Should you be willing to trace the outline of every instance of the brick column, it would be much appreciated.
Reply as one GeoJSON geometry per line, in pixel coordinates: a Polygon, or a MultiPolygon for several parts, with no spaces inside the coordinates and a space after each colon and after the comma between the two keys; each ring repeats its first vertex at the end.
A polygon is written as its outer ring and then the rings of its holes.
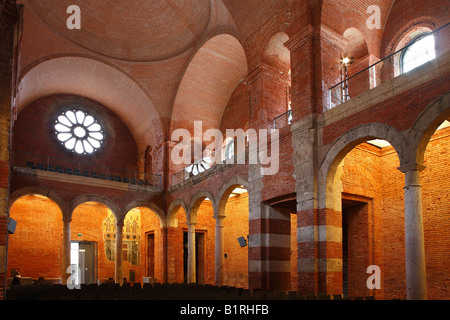
{"type": "Polygon", "coordinates": [[[319,292],[330,294],[341,294],[343,290],[343,262],[342,239],[342,212],[327,208],[319,210],[318,240],[319,250],[318,259],[319,257],[319,292]]]}
{"type": "Polygon", "coordinates": [[[319,262],[318,257],[319,257],[318,234],[318,210],[314,209],[310,209],[297,212],[297,241],[298,259],[297,263],[298,279],[298,292],[305,294],[308,293],[319,293],[319,262]]]}
{"type": "Polygon", "coordinates": [[[249,224],[250,235],[249,238],[249,283],[251,288],[257,288],[265,290],[289,290],[291,282],[290,249],[290,212],[280,209],[276,209],[270,206],[261,203],[260,208],[261,217],[257,219],[250,219],[249,224]]]}
{"type": "Polygon", "coordinates": [[[0,300],[5,298],[6,291],[7,267],[7,247],[8,237],[7,226],[9,218],[8,206],[9,194],[9,187],[10,147],[12,103],[13,81],[15,75],[13,71],[16,62],[15,55],[17,48],[17,23],[19,19],[19,11],[14,0],[5,0],[0,2],[0,22],[1,26],[0,31],[0,300]]]}
{"type": "Polygon", "coordinates": [[[256,129],[267,129],[272,128],[274,119],[278,116],[288,111],[289,90],[290,78],[289,74],[284,74],[272,66],[265,64],[261,64],[254,69],[246,78],[246,82],[249,87],[249,128],[256,129]]]}

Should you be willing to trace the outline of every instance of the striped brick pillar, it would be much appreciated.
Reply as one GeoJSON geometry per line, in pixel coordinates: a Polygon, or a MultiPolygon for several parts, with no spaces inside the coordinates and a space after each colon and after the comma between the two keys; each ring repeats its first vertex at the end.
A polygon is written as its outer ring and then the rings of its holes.
{"type": "Polygon", "coordinates": [[[301,293],[314,293],[341,294],[343,286],[343,272],[342,268],[343,264],[342,251],[342,213],[331,209],[312,209],[299,212],[297,217],[298,261],[298,291],[301,293]]]}
{"type": "Polygon", "coordinates": [[[7,249],[8,233],[7,228],[9,216],[8,208],[9,190],[10,145],[10,141],[12,105],[13,80],[14,76],[13,71],[16,61],[15,56],[18,40],[17,22],[19,18],[19,11],[16,5],[16,1],[10,0],[0,1],[0,22],[1,26],[0,31],[0,299],[4,299],[6,294],[7,264],[7,249]]]}
{"type": "Polygon", "coordinates": [[[297,256],[298,286],[298,292],[305,294],[310,293],[318,294],[319,286],[319,273],[318,275],[319,261],[318,259],[319,255],[318,228],[318,210],[314,209],[304,210],[297,213],[297,248],[298,252],[297,256]]]}
{"type": "Polygon", "coordinates": [[[319,292],[330,294],[341,294],[343,289],[343,260],[342,237],[342,212],[327,208],[327,209],[319,209],[318,229],[319,253],[319,292]]]}
{"type": "Polygon", "coordinates": [[[270,206],[261,203],[260,208],[261,217],[257,219],[250,219],[249,224],[250,235],[249,236],[249,284],[251,289],[274,290],[289,290],[291,282],[290,257],[291,259],[290,236],[290,213],[282,209],[276,209],[270,206]]]}

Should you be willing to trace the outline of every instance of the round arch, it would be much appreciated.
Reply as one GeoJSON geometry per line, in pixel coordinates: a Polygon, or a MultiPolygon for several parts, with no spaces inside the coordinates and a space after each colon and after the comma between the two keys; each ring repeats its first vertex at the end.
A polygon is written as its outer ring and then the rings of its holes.
{"type": "Polygon", "coordinates": [[[167,223],[166,221],[167,226],[171,227],[175,227],[174,223],[176,217],[176,213],[179,208],[183,208],[184,211],[186,216],[186,221],[188,218],[188,210],[186,205],[183,200],[179,199],[175,199],[170,205],[168,210],[167,219],[167,223]]]}
{"type": "Polygon", "coordinates": [[[134,201],[125,206],[125,207],[122,213],[123,217],[125,218],[129,211],[130,211],[135,208],[144,207],[150,210],[154,213],[155,213],[158,218],[160,222],[161,228],[167,227],[166,226],[166,216],[163,210],[160,208],[155,204],[151,202],[145,201],[134,201]]]}
{"type": "Polygon", "coordinates": [[[120,69],[98,59],[87,56],[50,56],[35,63],[31,68],[26,71],[19,84],[19,91],[15,102],[19,113],[30,103],[46,96],[57,94],[71,94],[87,98],[97,102],[109,108],[123,121],[130,130],[138,146],[139,154],[143,154],[149,145],[156,146],[160,140],[164,138],[164,125],[161,119],[159,112],[144,89],[137,81],[120,69]],[[133,117],[139,113],[142,117],[133,117]],[[143,118],[149,121],[138,121],[143,118]],[[154,131],[161,134],[155,136],[154,131]]]}
{"type": "Polygon", "coordinates": [[[411,158],[410,162],[413,163],[423,164],[426,147],[431,138],[431,137],[443,121],[450,119],[450,93],[448,92],[437,99],[426,108],[418,118],[407,134],[407,143],[411,146],[412,150],[411,158]]]}
{"type": "MultiPolygon", "coordinates": [[[[197,221],[197,212],[201,204],[205,199],[209,199],[212,203],[213,208],[214,208],[216,203],[214,198],[210,192],[206,190],[198,190],[192,198],[188,206],[188,219],[187,221],[191,223],[196,223],[197,221]]],[[[215,209],[213,210],[216,211],[215,209]]]]}
{"type": "Polygon", "coordinates": [[[349,151],[361,143],[376,139],[385,140],[391,144],[396,151],[401,165],[404,164],[408,156],[408,151],[406,142],[404,136],[399,132],[393,128],[387,125],[378,123],[372,123],[359,126],[352,129],[344,134],[333,143],[322,159],[319,169],[319,190],[322,190],[319,197],[319,208],[334,208],[332,196],[333,181],[339,165],[349,151]]]}
{"type": "Polygon", "coordinates": [[[70,211],[67,202],[63,200],[61,196],[55,192],[46,188],[33,186],[34,187],[27,187],[17,190],[10,194],[9,198],[8,209],[10,210],[16,201],[25,196],[30,195],[38,195],[46,197],[55,203],[59,208],[63,215],[64,219],[70,218],[66,215],[70,215],[70,211]]]}
{"type": "Polygon", "coordinates": [[[245,178],[238,176],[231,178],[224,183],[219,191],[217,198],[218,200],[218,207],[217,211],[216,216],[223,217],[225,216],[225,209],[226,203],[229,197],[234,189],[239,186],[244,186],[249,193],[248,181],[245,178]]]}
{"type": "Polygon", "coordinates": [[[108,198],[104,196],[98,195],[84,195],[77,198],[71,202],[70,207],[70,214],[71,218],[75,209],[82,204],[88,202],[96,202],[104,205],[109,209],[110,209],[116,219],[117,223],[123,223],[124,217],[121,210],[119,208],[113,201],[108,198]]]}
{"type": "Polygon", "coordinates": [[[235,36],[229,33],[223,33],[214,36],[207,40],[197,51],[190,62],[185,71],[177,92],[172,111],[170,129],[170,133],[176,129],[181,127],[187,129],[193,133],[193,127],[194,121],[201,120],[203,125],[203,130],[219,128],[222,115],[230,97],[238,84],[243,80],[247,73],[247,59],[243,48],[241,44],[235,36]],[[203,80],[207,77],[208,81],[203,80]]]}
{"type": "Polygon", "coordinates": [[[284,32],[278,32],[269,40],[264,50],[262,60],[267,64],[272,66],[277,69],[286,73],[288,73],[290,69],[291,61],[290,52],[284,44],[289,40],[289,36],[284,32]]]}

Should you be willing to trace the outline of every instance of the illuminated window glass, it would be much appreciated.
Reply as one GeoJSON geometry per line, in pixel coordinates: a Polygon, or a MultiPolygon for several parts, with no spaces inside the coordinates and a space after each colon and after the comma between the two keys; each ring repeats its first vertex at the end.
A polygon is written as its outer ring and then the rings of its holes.
{"type": "Polygon", "coordinates": [[[436,55],[435,48],[435,41],[434,37],[431,33],[430,35],[423,35],[418,37],[411,42],[412,43],[404,52],[402,56],[401,65],[402,69],[402,73],[408,72],[431,60],[435,59],[436,55]]]}
{"type": "Polygon", "coordinates": [[[59,142],[68,150],[80,155],[85,155],[92,154],[99,150],[104,142],[105,137],[103,128],[99,121],[92,115],[85,111],[77,109],[71,109],[60,113],[56,118],[54,127],[56,136],[59,142]]]}

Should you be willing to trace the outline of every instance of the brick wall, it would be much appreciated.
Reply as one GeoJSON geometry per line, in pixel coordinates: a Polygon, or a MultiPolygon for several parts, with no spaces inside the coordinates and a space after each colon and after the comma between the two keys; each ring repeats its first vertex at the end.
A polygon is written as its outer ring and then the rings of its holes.
{"type": "MultiPolygon", "coordinates": [[[[138,159],[139,157],[136,144],[130,132],[123,122],[112,112],[106,108],[91,101],[65,95],[46,97],[32,103],[20,113],[14,127],[13,145],[12,148],[15,151],[25,151],[31,153],[57,158],[59,163],[64,167],[72,168],[79,163],[93,163],[92,171],[98,171],[100,166],[129,169],[136,171],[138,170],[138,159]],[[100,115],[105,124],[108,137],[104,146],[96,155],[81,157],[77,156],[66,151],[66,149],[57,142],[55,138],[53,125],[50,120],[54,114],[59,112],[59,106],[68,103],[72,103],[75,101],[83,106],[92,107],[94,112],[100,115]]],[[[40,161],[46,161],[45,157],[40,161]]]]}
{"type": "MultiPolygon", "coordinates": [[[[345,156],[343,173],[341,179],[343,186],[343,199],[359,201],[366,204],[349,209],[348,221],[349,253],[349,294],[353,296],[372,294],[379,298],[390,299],[397,298],[406,299],[404,215],[404,202],[403,198],[404,176],[398,169],[399,163],[398,158],[392,147],[380,149],[364,143],[355,148],[345,156]],[[381,290],[368,291],[365,287],[365,282],[369,276],[365,274],[365,269],[372,264],[379,265],[382,273],[382,285],[381,290]]],[[[425,243],[427,280],[429,299],[440,299],[448,297],[448,280],[445,274],[445,266],[448,262],[447,250],[450,240],[447,232],[448,222],[446,216],[450,210],[448,199],[448,174],[450,167],[447,155],[450,147],[449,128],[439,131],[433,136],[427,148],[425,164],[427,168],[421,173],[425,243]]]]}
{"type": "Polygon", "coordinates": [[[30,195],[19,199],[12,207],[10,213],[11,218],[17,221],[16,233],[9,235],[8,252],[8,277],[11,277],[11,268],[19,268],[22,277],[32,277],[34,280],[40,277],[49,278],[61,278],[62,274],[62,233],[63,229],[62,212],[55,203],[44,197],[30,195]]]}

